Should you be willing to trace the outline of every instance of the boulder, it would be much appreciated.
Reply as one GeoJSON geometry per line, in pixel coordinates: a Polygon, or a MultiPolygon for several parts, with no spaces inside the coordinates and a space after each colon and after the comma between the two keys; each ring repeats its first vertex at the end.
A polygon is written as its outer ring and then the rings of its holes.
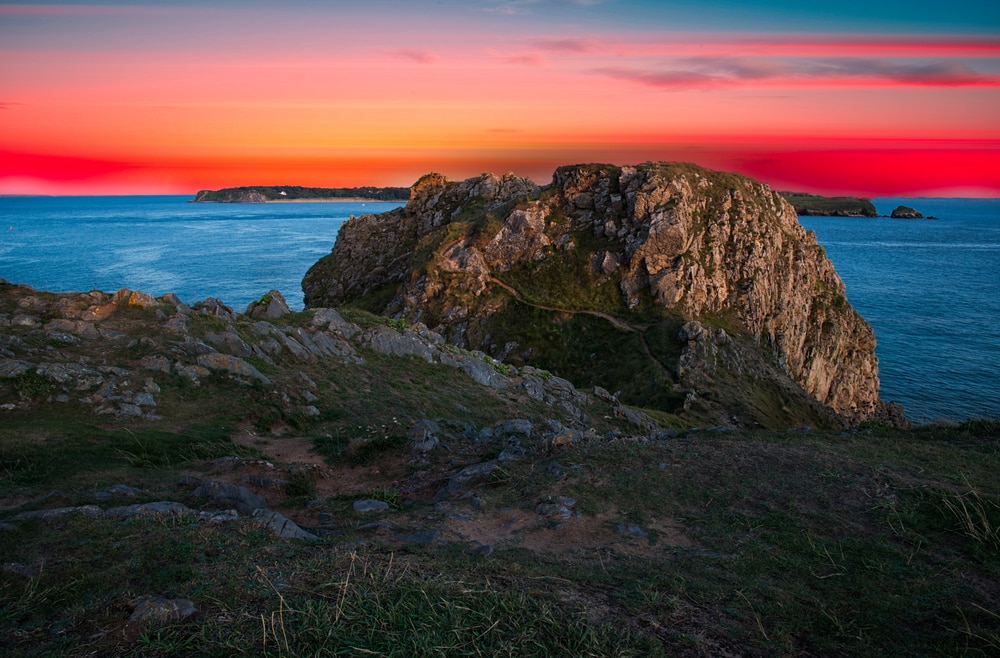
{"type": "Polygon", "coordinates": [[[277,290],[272,289],[259,300],[251,302],[248,306],[245,313],[249,317],[255,319],[277,319],[291,312],[290,308],[282,294],[277,290]]]}
{"type": "Polygon", "coordinates": [[[210,370],[227,372],[231,374],[256,380],[267,386],[272,384],[270,380],[253,366],[239,358],[228,354],[202,354],[197,357],[197,361],[198,365],[210,370]]]}
{"type": "Polygon", "coordinates": [[[245,487],[233,485],[218,481],[208,480],[203,482],[190,494],[195,497],[205,498],[223,506],[235,508],[242,514],[251,515],[256,510],[266,508],[266,502],[264,498],[251,492],[245,487]]]}

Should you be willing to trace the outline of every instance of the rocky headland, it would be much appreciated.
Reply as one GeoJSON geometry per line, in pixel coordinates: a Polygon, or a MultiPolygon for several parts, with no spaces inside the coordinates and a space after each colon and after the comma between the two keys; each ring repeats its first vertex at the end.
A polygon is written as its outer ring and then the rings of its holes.
{"type": "Polygon", "coordinates": [[[867,217],[879,217],[877,210],[869,199],[854,197],[826,197],[819,195],[795,192],[780,192],[781,196],[792,204],[797,214],[801,216],[867,217]]]}
{"type": "Polygon", "coordinates": [[[847,302],[843,284],[813,235],[799,225],[793,206],[766,185],[744,177],[677,163],[648,163],[640,166],[584,165],[558,168],[550,185],[541,188],[525,178],[487,174],[459,182],[432,173],[414,184],[407,207],[380,215],[357,217],[342,226],[332,252],[311,268],[302,282],[308,307],[354,305],[382,315],[422,323],[457,347],[480,350],[512,366],[532,365],[553,371],[583,387],[598,385],[619,392],[623,402],[710,424],[781,427],[900,417],[879,400],[874,332],[847,302]]]}
{"type": "Polygon", "coordinates": [[[404,187],[376,187],[370,186],[346,188],[317,188],[297,186],[243,186],[245,187],[224,188],[217,190],[202,190],[196,193],[191,202],[246,203],[260,203],[290,201],[347,201],[356,200],[379,201],[405,201],[408,197],[409,189],[404,187]]]}

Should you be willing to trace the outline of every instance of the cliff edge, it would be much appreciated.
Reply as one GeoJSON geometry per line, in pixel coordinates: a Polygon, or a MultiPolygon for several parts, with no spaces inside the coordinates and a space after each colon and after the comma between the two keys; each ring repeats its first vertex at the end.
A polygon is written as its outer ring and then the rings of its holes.
{"type": "Polygon", "coordinates": [[[580,385],[617,386],[622,402],[662,411],[686,422],[776,427],[861,421],[894,415],[880,400],[874,332],[846,300],[844,285],[812,233],[802,229],[792,206],[768,186],[748,178],[681,163],[648,163],[636,166],[592,164],[560,167],[545,188],[513,175],[484,174],[459,183],[431,173],[413,185],[407,206],[385,214],[356,217],[342,226],[332,252],[310,268],[302,283],[307,307],[346,305],[426,324],[456,346],[483,351],[510,364],[544,367],[580,385]]]}

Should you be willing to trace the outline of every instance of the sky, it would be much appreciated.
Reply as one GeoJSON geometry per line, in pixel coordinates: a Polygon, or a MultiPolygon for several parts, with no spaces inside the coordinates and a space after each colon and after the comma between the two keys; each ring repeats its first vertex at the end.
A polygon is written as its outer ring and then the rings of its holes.
{"type": "Polygon", "coordinates": [[[0,194],[192,194],[199,190],[242,185],[407,186],[431,170],[459,180],[486,171],[517,174],[547,185],[556,166],[586,162],[634,164],[652,160],[685,161],[753,176],[780,190],[867,196],[1000,196],[1000,2],[893,0],[690,2],[630,0],[327,0],[120,1],[0,2],[0,194]]]}

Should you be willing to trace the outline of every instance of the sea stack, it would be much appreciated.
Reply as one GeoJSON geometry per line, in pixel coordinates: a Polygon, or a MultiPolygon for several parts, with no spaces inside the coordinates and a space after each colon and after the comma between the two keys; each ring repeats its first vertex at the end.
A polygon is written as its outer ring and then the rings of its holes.
{"type": "Polygon", "coordinates": [[[766,185],[741,175],[707,170],[690,164],[661,162],[622,167],[600,163],[557,168],[551,184],[543,187],[513,175],[486,174],[460,182],[432,173],[414,184],[407,206],[384,214],[356,217],[342,226],[331,254],[314,264],[302,282],[307,308],[351,304],[382,315],[424,323],[456,346],[485,352],[508,363],[546,368],[582,387],[598,383],[620,389],[622,402],[718,423],[773,427],[869,420],[888,412],[880,399],[874,331],[846,300],[844,285],[812,233],[802,229],[792,205],[766,185]]]}

